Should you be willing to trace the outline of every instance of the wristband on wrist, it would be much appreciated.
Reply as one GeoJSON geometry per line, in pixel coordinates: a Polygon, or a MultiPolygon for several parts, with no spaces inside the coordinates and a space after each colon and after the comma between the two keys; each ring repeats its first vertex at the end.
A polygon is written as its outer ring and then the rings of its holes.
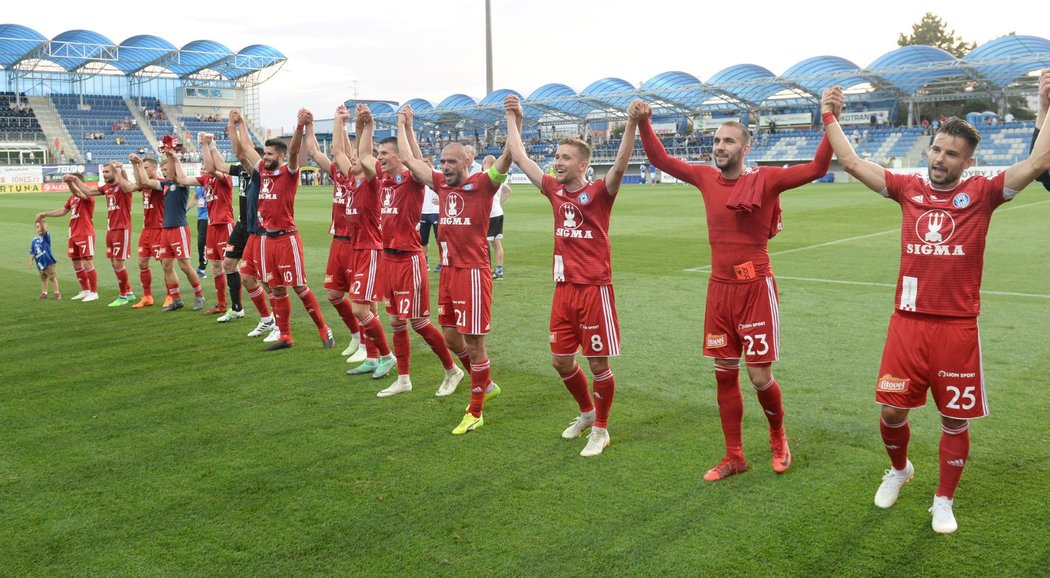
{"type": "Polygon", "coordinates": [[[296,132],[300,132],[300,133],[304,132],[305,126],[304,124],[298,124],[296,128],[296,132]]]}
{"type": "Polygon", "coordinates": [[[835,115],[829,111],[822,114],[822,120],[823,124],[828,125],[837,122],[835,115]]]}

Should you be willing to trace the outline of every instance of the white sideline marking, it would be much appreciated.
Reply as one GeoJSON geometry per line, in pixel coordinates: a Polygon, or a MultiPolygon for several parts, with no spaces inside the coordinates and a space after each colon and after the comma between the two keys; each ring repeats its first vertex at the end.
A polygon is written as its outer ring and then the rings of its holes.
{"type": "MultiPolygon", "coordinates": [[[[891,233],[900,232],[900,228],[895,229],[887,230],[863,235],[840,239],[827,242],[769,253],[770,258],[771,257],[797,252],[810,250],[834,245],[874,237],[891,233]]],[[[1025,208],[1050,203],[1050,199],[1022,205],[1016,205],[1008,206],[998,211],[1002,212],[1025,208]]],[[[687,272],[710,272],[711,265],[707,265],[693,268],[688,268],[683,271],[687,272]]],[[[1005,295],[1010,293],[998,293],[1005,295]]],[[[1028,295],[1026,294],[1015,294],[1018,295],[1028,295]]],[[[785,280],[790,278],[783,277],[785,280]]]]}

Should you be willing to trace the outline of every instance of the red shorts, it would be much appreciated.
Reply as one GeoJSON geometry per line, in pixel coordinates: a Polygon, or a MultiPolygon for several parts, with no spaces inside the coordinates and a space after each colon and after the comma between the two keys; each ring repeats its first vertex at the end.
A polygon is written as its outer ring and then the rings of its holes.
{"type": "Polygon", "coordinates": [[[974,419],[988,415],[980,350],[979,332],[976,318],[948,318],[896,312],[891,317],[876,389],[876,402],[905,410],[925,406],[927,389],[931,390],[936,405],[941,415],[956,419],[974,419]]]}
{"type": "Polygon", "coordinates": [[[155,258],[160,259],[190,259],[192,255],[190,248],[192,238],[189,226],[161,228],[160,241],[156,248],[155,258]]]}
{"type": "Polygon", "coordinates": [[[68,257],[72,260],[89,260],[93,259],[94,253],[94,236],[89,237],[71,237],[68,241],[68,257]]]}
{"type": "Polygon", "coordinates": [[[455,327],[459,333],[467,335],[485,335],[490,332],[491,320],[492,286],[492,273],[487,269],[473,268],[443,267],[440,273],[438,300],[438,319],[441,327],[455,327]]]}
{"type": "Polygon", "coordinates": [[[613,289],[612,285],[582,285],[563,282],[556,284],[552,306],[549,330],[551,350],[554,355],[574,355],[581,347],[583,357],[603,357],[618,356],[620,352],[620,336],[613,289]]]}
{"type": "Polygon", "coordinates": [[[383,288],[381,292],[384,298],[387,312],[403,320],[425,318],[429,317],[429,282],[424,258],[421,253],[392,254],[384,252],[382,260],[382,271],[381,276],[383,288]]]}
{"type": "Polygon", "coordinates": [[[239,273],[251,277],[262,280],[262,267],[260,251],[260,235],[250,234],[247,238],[239,264],[239,273]]]}
{"type": "Polygon", "coordinates": [[[106,255],[107,259],[129,260],[131,257],[130,253],[131,233],[130,229],[108,230],[106,236],[106,255]]]}
{"type": "Polygon", "coordinates": [[[142,258],[156,257],[157,248],[160,243],[160,238],[162,229],[156,228],[148,228],[141,231],[138,243],[138,256],[142,258]]]}
{"type": "Polygon", "coordinates": [[[223,259],[225,254],[227,242],[233,229],[233,224],[218,224],[216,225],[209,225],[207,229],[205,247],[205,254],[206,260],[215,261],[219,261],[223,259]]]}
{"type": "Polygon", "coordinates": [[[331,245],[325,272],[324,288],[347,293],[350,289],[353,277],[353,254],[352,243],[347,240],[333,239],[331,245]]]}
{"type": "Polygon", "coordinates": [[[270,286],[298,287],[307,285],[301,237],[295,232],[277,237],[268,237],[264,235],[260,237],[260,250],[263,280],[270,286]]]}
{"type": "Polygon", "coordinates": [[[351,268],[353,275],[350,292],[353,301],[362,304],[378,302],[380,298],[379,292],[381,288],[380,277],[380,255],[382,251],[377,249],[354,249],[352,253],[352,263],[351,268]]]}
{"type": "Polygon", "coordinates": [[[749,283],[738,283],[709,280],[706,303],[703,356],[719,359],[738,359],[743,355],[749,364],[772,363],[779,359],[779,312],[776,283],[772,275],[749,283]]]}

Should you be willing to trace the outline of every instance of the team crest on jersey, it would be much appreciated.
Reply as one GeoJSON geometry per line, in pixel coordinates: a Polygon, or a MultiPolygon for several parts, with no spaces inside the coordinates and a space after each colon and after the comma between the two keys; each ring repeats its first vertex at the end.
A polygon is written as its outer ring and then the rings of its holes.
{"type": "Polygon", "coordinates": [[[260,185],[260,195],[269,195],[273,187],[273,183],[272,179],[268,178],[264,178],[260,185]]]}
{"type": "Polygon", "coordinates": [[[460,215],[464,209],[465,203],[463,198],[456,193],[450,193],[446,199],[446,215],[449,217],[456,217],[460,215]]]}
{"type": "Polygon", "coordinates": [[[578,202],[581,204],[588,204],[591,199],[591,198],[588,192],[583,192],[578,198],[578,202]]]}
{"type": "Polygon", "coordinates": [[[474,189],[474,184],[472,183],[468,184],[466,184],[463,188],[464,191],[470,191],[474,189]]]}
{"type": "Polygon", "coordinates": [[[383,202],[384,207],[390,207],[393,202],[393,190],[389,187],[384,189],[383,202]]]}
{"type": "Polygon", "coordinates": [[[580,209],[571,203],[565,203],[561,208],[561,213],[563,218],[561,226],[566,229],[575,229],[579,227],[583,224],[583,219],[580,209]]]}
{"type": "Polygon", "coordinates": [[[934,245],[941,245],[948,242],[954,234],[955,230],[955,223],[953,217],[947,212],[939,209],[935,209],[926,212],[916,220],[916,234],[923,243],[934,245]]]}
{"type": "Polygon", "coordinates": [[[963,192],[956,194],[952,201],[954,207],[960,209],[965,208],[969,205],[971,201],[970,196],[966,193],[963,192]]]}
{"type": "Polygon", "coordinates": [[[396,184],[401,184],[403,181],[403,176],[399,174],[400,175],[396,175],[394,179],[396,184]]]}

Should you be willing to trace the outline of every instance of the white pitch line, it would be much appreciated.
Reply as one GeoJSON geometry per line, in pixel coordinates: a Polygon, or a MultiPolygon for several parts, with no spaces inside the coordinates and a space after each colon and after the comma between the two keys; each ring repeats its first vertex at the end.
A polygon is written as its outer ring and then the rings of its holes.
{"type": "MultiPolygon", "coordinates": [[[[780,251],[768,253],[770,257],[778,256],[796,252],[811,250],[843,243],[855,241],[897,232],[900,232],[899,228],[846,238],[780,251]]],[[[999,213],[1016,209],[1020,209],[1050,203],[1050,199],[1026,204],[1008,206],[1000,210],[999,213]]],[[[710,272],[711,265],[685,269],[684,272],[710,272]]]]}

